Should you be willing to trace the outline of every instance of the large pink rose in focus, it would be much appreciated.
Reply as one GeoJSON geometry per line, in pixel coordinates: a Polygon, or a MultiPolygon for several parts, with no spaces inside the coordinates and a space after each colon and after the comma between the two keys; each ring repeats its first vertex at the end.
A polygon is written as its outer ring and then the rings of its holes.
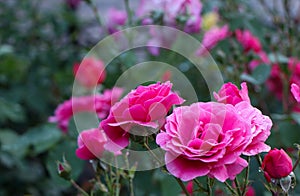
{"type": "Polygon", "coordinates": [[[250,105],[251,104],[245,101],[243,101],[235,105],[236,110],[237,110],[239,115],[244,118],[244,121],[249,123],[251,126],[251,141],[244,151],[243,154],[249,156],[257,155],[258,154],[262,152],[267,152],[271,149],[270,146],[266,145],[265,142],[267,140],[271,133],[270,131],[272,126],[272,122],[270,118],[269,117],[262,114],[261,111],[254,107],[250,105]]]}
{"type": "Polygon", "coordinates": [[[111,107],[115,102],[119,100],[123,91],[121,88],[114,88],[111,90],[105,90],[103,94],[89,95],[90,96],[73,97],[66,101],[61,104],[56,108],[54,116],[49,117],[49,122],[51,122],[58,123],[58,127],[64,132],[68,132],[68,125],[70,120],[74,114],[84,112],[95,112],[100,119],[106,118],[108,115],[111,107]]]}
{"type": "Polygon", "coordinates": [[[243,101],[250,103],[250,100],[248,94],[248,89],[246,84],[244,81],[241,85],[241,90],[240,90],[233,84],[229,82],[230,83],[225,83],[221,88],[218,93],[214,93],[214,96],[217,101],[223,103],[235,105],[240,102],[243,101]]]}
{"type": "Polygon", "coordinates": [[[164,124],[166,115],[173,105],[182,104],[184,100],[175,93],[171,91],[172,85],[170,82],[160,83],[158,83],[147,86],[140,86],[133,90],[127,95],[119,102],[114,105],[111,109],[108,118],[102,121],[100,125],[108,136],[109,140],[107,147],[110,151],[115,152],[120,150],[126,147],[129,143],[129,134],[134,128],[138,127],[137,135],[142,135],[145,128],[157,130],[164,124]]]}
{"type": "Polygon", "coordinates": [[[237,109],[232,105],[213,102],[203,103],[199,102],[191,105],[176,108],[171,115],[166,118],[165,130],[158,134],[155,142],[162,147],[166,152],[165,159],[167,168],[170,173],[184,181],[192,180],[197,177],[207,175],[210,177],[215,178],[222,182],[228,179],[233,179],[248,165],[246,161],[240,157],[240,156],[251,141],[251,127],[249,123],[245,123],[245,120],[239,115],[237,109]]]}
{"type": "Polygon", "coordinates": [[[104,131],[97,128],[86,130],[85,130],[80,133],[77,139],[78,147],[76,150],[76,156],[81,159],[86,160],[100,158],[105,150],[104,147],[107,141],[106,135],[105,135],[104,131]]]}

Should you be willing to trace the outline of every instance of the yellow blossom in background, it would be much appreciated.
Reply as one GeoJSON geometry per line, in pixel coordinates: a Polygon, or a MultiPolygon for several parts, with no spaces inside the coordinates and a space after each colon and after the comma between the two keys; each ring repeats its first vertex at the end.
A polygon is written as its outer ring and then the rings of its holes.
{"type": "Polygon", "coordinates": [[[205,31],[209,30],[211,28],[217,24],[219,17],[217,12],[210,12],[208,13],[207,13],[203,16],[202,21],[202,29],[205,31]]]}

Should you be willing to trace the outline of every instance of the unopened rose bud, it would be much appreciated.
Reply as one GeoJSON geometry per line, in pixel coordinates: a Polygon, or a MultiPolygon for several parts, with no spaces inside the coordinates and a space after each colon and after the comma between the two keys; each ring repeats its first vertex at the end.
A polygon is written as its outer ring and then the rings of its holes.
{"type": "Polygon", "coordinates": [[[63,162],[57,161],[57,169],[59,176],[66,180],[70,180],[71,175],[71,171],[72,169],[70,165],[63,156],[63,162]]]}

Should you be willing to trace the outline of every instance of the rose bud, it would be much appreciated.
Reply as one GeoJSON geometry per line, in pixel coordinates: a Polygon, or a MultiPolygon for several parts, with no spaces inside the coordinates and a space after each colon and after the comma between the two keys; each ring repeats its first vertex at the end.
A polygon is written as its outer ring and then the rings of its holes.
{"type": "Polygon", "coordinates": [[[57,162],[57,169],[59,176],[66,180],[70,180],[71,175],[71,171],[72,169],[70,165],[66,160],[64,156],[63,155],[63,160],[62,162],[58,161],[57,162]]]}
{"type": "Polygon", "coordinates": [[[273,179],[280,179],[286,177],[292,172],[293,168],[293,166],[291,158],[287,155],[285,151],[281,149],[279,150],[275,148],[275,149],[269,151],[267,155],[265,156],[263,161],[262,164],[262,169],[264,172],[265,177],[268,182],[272,181],[270,180],[273,179]]]}

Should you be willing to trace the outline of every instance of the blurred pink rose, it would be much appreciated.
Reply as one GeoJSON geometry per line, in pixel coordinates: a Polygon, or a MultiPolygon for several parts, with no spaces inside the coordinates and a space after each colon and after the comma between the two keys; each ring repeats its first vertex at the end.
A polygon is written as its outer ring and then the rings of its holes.
{"type": "Polygon", "coordinates": [[[269,117],[262,114],[261,111],[254,107],[249,104],[251,103],[244,101],[241,102],[236,104],[235,107],[241,117],[245,119],[243,120],[251,125],[251,143],[249,143],[243,152],[244,155],[251,156],[256,155],[262,152],[267,152],[270,150],[270,146],[266,145],[265,142],[268,138],[271,133],[270,131],[272,126],[272,122],[270,118],[269,117]]]}
{"type": "Polygon", "coordinates": [[[103,62],[101,60],[90,57],[83,59],[83,61],[79,64],[75,64],[73,68],[74,76],[75,74],[75,79],[82,85],[88,88],[92,88],[100,84],[104,81],[106,77],[105,66],[103,62]]]}
{"type": "Polygon", "coordinates": [[[221,88],[218,93],[215,93],[214,91],[214,96],[217,101],[223,103],[235,105],[240,102],[245,101],[249,103],[250,103],[250,100],[248,94],[248,89],[246,84],[244,81],[241,85],[241,90],[240,90],[233,84],[229,82],[230,83],[225,83],[221,88]]]}
{"type": "Polygon", "coordinates": [[[275,148],[275,149],[269,151],[267,155],[264,158],[262,164],[262,169],[264,172],[265,177],[268,182],[272,181],[271,180],[271,178],[275,179],[279,179],[287,176],[292,172],[293,166],[291,158],[289,157],[283,149],[279,150],[275,148]]]}
{"type": "Polygon", "coordinates": [[[126,147],[129,143],[129,132],[137,129],[137,135],[141,135],[146,134],[142,131],[148,131],[147,128],[156,130],[160,128],[164,123],[166,115],[173,105],[181,104],[184,100],[175,93],[171,91],[172,85],[170,82],[160,83],[158,83],[147,86],[140,86],[133,90],[127,95],[119,102],[112,106],[110,113],[107,119],[103,120],[100,125],[103,128],[109,139],[108,148],[110,151],[115,152],[120,150],[126,147]]]}
{"type": "Polygon", "coordinates": [[[58,127],[64,132],[68,132],[68,127],[69,121],[72,117],[74,114],[82,112],[96,112],[98,117],[102,119],[106,117],[108,115],[111,105],[115,103],[120,97],[122,93],[122,89],[118,88],[114,88],[111,90],[105,90],[103,94],[99,94],[87,96],[77,97],[72,97],[71,99],[64,102],[57,107],[55,111],[55,115],[50,117],[49,118],[49,122],[53,122],[58,123],[58,127]]]}
{"type": "Polygon", "coordinates": [[[217,45],[217,43],[229,36],[229,30],[228,25],[226,25],[222,27],[214,27],[209,30],[206,32],[205,33],[202,42],[202,46],[198,49],[197,54],[198,55],[202,55],[206,53],[206,52],[210,50],[217,45]]]}
{"type": "Polygon", "coordinates": [[[243,47],[245,52],[250,52],[248,51],[252,50],[257,53],[261,52],[262,51],[262,47],[260,42],[258,38],[253,35],[249,30],[245,30],[243,31],[239,29],[238,28],[235,32],[236,37],[238,41],[243,47]]]}
{"type": "Polygon", "coordinates": [[[86,160],[100,158],[105,150],[104,147],[107,141],[106,135],[105,135],[104,131],[97,128],[86,130],[85,130],[79,133],[77,140],[78,146],[76,150],[76,156],[81,159],[86,160]]]}
{"type": "Polygon", "coordinates": [[[295,98],[297,102],[300,102],[300,89],[298,85],[294,83],[292,83],[291,86],[291,93],[292,93],[294,98],[295,98]]]}
{"type": "Polygon", "coordinates": [[[143,22],[149,24],[149,22],[153,23],[154,22],[151,18],[152,12],[162,13],[164,25],[175,27],[177,25],[177,21],[180,16],[188,18],[184,25],[184,31],[191,33],[197,33],[200,31],[201,23],[201,15],[202,5],[199,0],[141,0],[138,8],[136,12],[137,17],[141,18],[143,22]]]}
{"type": "Polygon", "coordinates": [[[255,196],[256,194],[255,193],[255,189],[253,187],[249,186],[247,188],[246,196],[255,196]]]}
{"type": "Polygon", "coordinates": [[[192,180],[197,177],[207,175],[212,178],[215,178],[222,182],[228,179],[233,179],[248,165],[246,161],[240,157],[251,141],[251,126],[239,115],[237,109],[232,105],[213,102],[203,103],[199,102],[188,106],[184,106],[176,108],[171,115],[166,118],[165,130],[158,134],[156,140],[157,144],[166,151],[165,159],[167,168],[170,173],[184,181],[192,180]]]}
{"type": "Polygon", "coordinates": [[[118,27],[121,26],[125,25],[127,20],[127,14],[126,12],[122,10],[118,10],[114,8],[110,8],[108,11],[107,16],[107,25],[109,33],[112,34],[118,31],[118,27]]]}
{"type": "Polygon", "coordinates": [[[255,59],[251,61],[250,60],[249,67],[252,72],[258,65],[265,64],[269,64],[271,63],[267,55],[264,51],[260,51],[262,52],[258,52],[257,54],[259,58],[260,59],[255,59]]]}

